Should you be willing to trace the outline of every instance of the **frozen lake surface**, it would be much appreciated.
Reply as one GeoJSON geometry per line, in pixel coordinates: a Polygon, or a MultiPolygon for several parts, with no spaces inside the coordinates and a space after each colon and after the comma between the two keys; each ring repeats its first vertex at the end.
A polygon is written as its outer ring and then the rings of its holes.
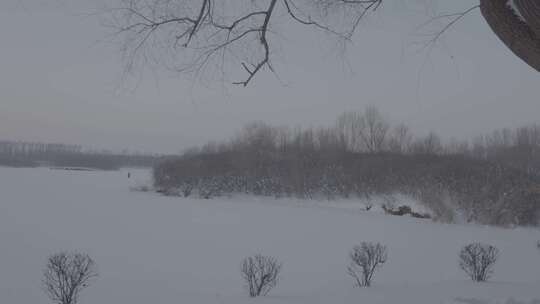
{"type": "Polygon", "coordinates": [[[288,204],[286,200],[235,198],[207,200],[172,198],[150,193],[132,192],[129,188],[148,181],[149,173],[143,170],[131,170],[132,176],[128,179],[126,170],[117,172],[51,170],[46,168],[26,169],[0,168],[0,304],[51,303],[41,288],[41,278],[46,259],[50,254],[64,250],[75,250],[88,253],[97,263],[99,276],[89,288],[83,291],[80,303],[148,304],[173,303],[203,304],[276,303],[328,304],[337,303],[379,303],[414,304],[459,303],[481,304],[486,303],[540,303],[540,251],[535,247],[540,235],[537,229],[502,229],[478,226],[437,224],[430,221],[382,215],[376,212],[362,212],[347,205],[342,208],[337,203],[288,204]],[[257,253],[275,256],[284,263],[279,284],[266,298],[248,299],[240,276],[239,265],[243,257],[257,253]],[[375,276],[374,286],[370,288],[354,288],[352,279],[346,274],[349,250],[362,241],[378,241],[388,246],[389,260],[375,276]],[[499,247],[501,254],[491,281],[486,283],[472,283],[458,267],[457,256],[461,246],[474,241],[486,242],[499,247]]]}

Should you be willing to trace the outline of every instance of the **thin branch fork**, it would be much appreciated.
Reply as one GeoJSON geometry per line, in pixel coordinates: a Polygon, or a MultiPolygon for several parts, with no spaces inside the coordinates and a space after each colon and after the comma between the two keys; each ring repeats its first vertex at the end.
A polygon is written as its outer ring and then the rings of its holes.
{"type": "Polygon", "coordinates": [[[480,9],[480,5],[475,5],[463,11],[455,13],[443,14],[438,15],[430,19],[424,23],[417,27],[419,29],[431,24],[439,20],[449,20],[444,24],[443,28],[431,35],[432,37],[429,41],[426,42],[426,47],[433,45],[451,28],[462,19],[469,14],[475,10],[480,9]]]}

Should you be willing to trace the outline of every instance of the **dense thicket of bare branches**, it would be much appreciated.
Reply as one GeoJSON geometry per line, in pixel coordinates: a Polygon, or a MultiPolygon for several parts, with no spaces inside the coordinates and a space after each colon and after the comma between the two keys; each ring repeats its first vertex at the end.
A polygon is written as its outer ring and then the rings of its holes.
{"type": "Polygon", "coordinates": [[[87,254],[61,252],[53,255],[48,258],[47,264],[43,274],[44,276],[43,281],[44,290],[53,302],[59,304],[76,304],[79,298],[80,292],[87,287],[91,280],[97,276],[96,266],[93,260],[87,254]]]}
{"type": "Polygon", "coordinates": [[[277,197],[297,197],[307,199],[317,198],[330,199],[402,193],[413,197],[426,204],[436,219],[444,221],[453,221],[458,214],[467,221],[496,225],[537,225],[540,209],[540,126],[533,126],[495,131],[491,134],[477,137],[471,142],[454,140],[444,143],[435,133],[429,133],[425,136],[414,136],[405,125],[399,124],[393,127],[378,115],[386,134],[376,149],[363,141],[366,131],[362,121],[372,110],[359,113],[348,113],[341,116],[334,127],[311,129],[291,129],[284,127],[272,127],[262,123],[253,123],[247,126],[232,139],[221,143],[210,143],[201,148],[191,149],[181,156],[165,160],[154,167],[154,182],[157,190],[168,195],[195,196],[207,198],[234,193],[241,193],[277,197]]]}
{"type": "Polygon", "coordinates": [[[360,287],[370,287],[374,274],[387,260],[387,248],[379,243],[363,242],[359,246],[355,246],[350,253],[350,264],[347,269],[347,273],[354,278],[356,285],[360,287]]]}
{"type": "Polygon", "coordinates": [[[462,248],[459,255],[459,264],[462,270],[464,270],[473,281],[479,282],[483,282],[489,279],[489,278],[493,273],[493,268],[498,258],[499,250],[495,247],[487,244],[473,243],[462,248]]]}
{"type": "Polygon", "coordinates": [[[282,264],[278,262],[275,258],[258,254],[254,256],[245,258],[241,265],[241,271],[242,277],[245,282],[250,297],[264,296],[273,288],[278,284],[278,276],[281,270],[282,264]]]}

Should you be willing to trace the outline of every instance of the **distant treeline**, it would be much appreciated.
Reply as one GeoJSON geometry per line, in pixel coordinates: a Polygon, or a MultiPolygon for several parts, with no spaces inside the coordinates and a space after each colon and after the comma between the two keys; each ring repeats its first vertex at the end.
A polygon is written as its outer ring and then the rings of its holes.
{"type": "Polygon", "coordinates": [[[203,147],[191,149],[180,156],[163,161],[154,167],[154,178],[156,190],[170,195],[195,196],[206,198],[233,193],[241,193],[279,197],[321,198],[365,197],[399,192],[413,196],[430,208],[440,220],[453,221],[458,216],[467,221],[498,225],[537,225],[540,212],[540,127],[535,125],[511,130],[502,130],[475,139],[471,142],[454,140],[444,144],[434,132],[422,137],[414,137],[405,125],[391,126],[374,107],[368,107],[364,113],[346,113],[338,118],[335,126],[328,128],[309,129],[273,127],[261,122],[251,123],[229,141],[208,144],[203,147]]]}
{"type": "Polygon", "coordinates": [[[0,166],[23,167],[35,167],[44,165],[58,167],[83,167],[106,170],[114,170],[123,167],[150,167],[156,162],[157,156],[138,154],[116,153],[105,151],[91,151],[85,150],[79,145],[56,144],[29,142],[9,141],[0,141],[0,166]]]}

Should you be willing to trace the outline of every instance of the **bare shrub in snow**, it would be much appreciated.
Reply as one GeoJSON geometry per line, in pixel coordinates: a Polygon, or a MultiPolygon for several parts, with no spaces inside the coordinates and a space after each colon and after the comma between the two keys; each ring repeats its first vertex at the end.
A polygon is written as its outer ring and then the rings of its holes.
{"type": "Polygon", "coordinates": [[[350,257],[351,261],[349,266],[347,269],[349,275],[355,279],[357,287],[370,287],[373,276],[377,269],[381,267],[387,260],[387,248],[379,243],[362,242],[360,246],[355,246],[350,253],[350,257]]]}
{"type": "Polygon", "coordinates": [[[356,197],[368,199],[373,196],[383,198],[387,213],[422,218],[451,223],[462,219],[471,222],[501,226],[538,225],[537,216],[540,212],[540,191],[536,182],[540,176],[540,154],[533,151],[540,151],[540,126],[533,126],[482,136],[469,147],[468,142],[453,141],[442,146],[439,138],[433,134],[420,139],[409,134],[405,126],[399,126],[393,134],[387,130],[388,126],[376,109],[369,108],[361,113],[351,112],[343,114],[332,128],[291,129],[284,127],[273,127],[261,122],[249,124],[231,139],[220,143],[210,143],[201,148],[193,149],[177,157],[166,158],[154,166],[154,188],[164,194],[208,199],[220,196],[239,193],[272,197],[293,197],[307,199],[325,198],[329,200],[356,197]],[[416,213],[398,200],[395,194],[403,194],[416,200],[429,210],[429,214],[416,213]],[[368,130],[372,126],[376,129],[368,130]]]}
{"type": "Polygon", "coordinates": [[[97,276],[96,267],[94,262],[87,254],[60,252],[49,257],[44,272],[43,284],[45,292],[54,303],[61,304],[76,304],[78,300],[80,292],[88,286],[90,280],[97,276]]]}
{"type": "Polygon", "coordinates": [[[183,197],[189,197],[191,194],[196,185],[195,186],[195,182],[191,179],[188,179],[188,180],[184,182],[180,185],[180,189],[182,193],[183,197]]]}
{"type": "Polygon", "coordinates": [[[251,297],[265,296],[271,289],[277,285],[278,280],[278,276],[282,266],[275,258],[258,254],[244,259],[241,265],[241,273],[249,293],[250,298],[251,297]]]}
{"type": "Polygon", "coordinates": [[[487,281],[492,274],[494,265],[496,262],[500,251],[495,247],[487,244],[477,243],[472,243],[462,248],[459,255],[459,265],[470,277],[473,281],[480,282],[487,281]]]}

